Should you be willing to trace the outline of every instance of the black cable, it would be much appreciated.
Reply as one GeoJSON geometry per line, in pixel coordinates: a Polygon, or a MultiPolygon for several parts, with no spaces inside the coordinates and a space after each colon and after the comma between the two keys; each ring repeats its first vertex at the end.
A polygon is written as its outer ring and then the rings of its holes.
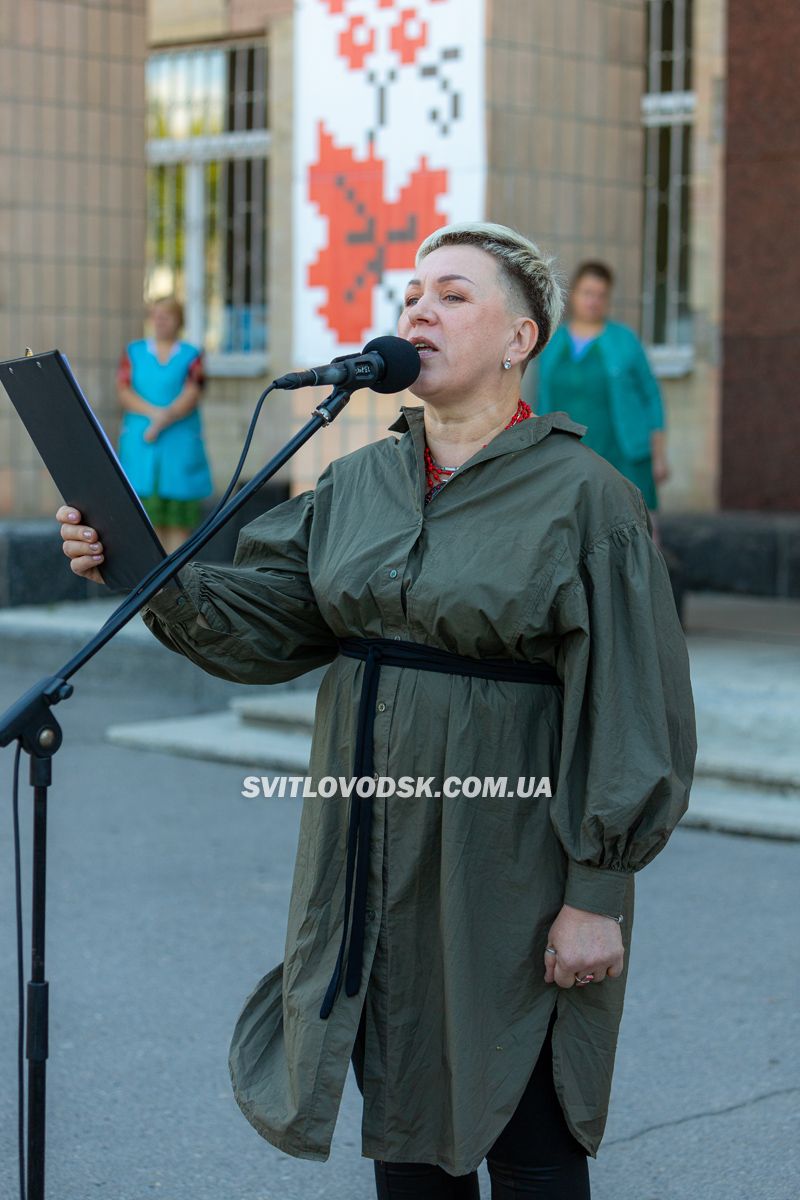
{"type": "Polygon", "coordinates": [[[248,431],[237,466],[224,494],[193,536],[207,525],[217,514],[228,500],[241,473],[250,447],[261,408],[266,398],[276,386],[274,380],[261,395],[255,407],[249,426],[248,431]]]}
{"type": "Polygon", "coordinates": [[[13,773],[13,809],[17,950],[18,980],[18,1144],[20,1200],[25,1200],[26,1187],[24,1106],[25,1102],[24,1075],[24,1047],[25,1025],[23,936],[22,909],[20,835],[19,816],[19,769],[22,747],[18,740],[15,755],[13,773]]]}

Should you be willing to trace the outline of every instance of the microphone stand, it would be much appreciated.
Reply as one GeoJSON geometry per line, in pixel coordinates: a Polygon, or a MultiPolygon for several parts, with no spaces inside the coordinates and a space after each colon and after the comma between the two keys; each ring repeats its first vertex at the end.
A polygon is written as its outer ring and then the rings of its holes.
{"type": "Polygon", "coordinates": [[[209,521],[208,525],[168,556],[146,584],[133,589],[102,627],[61,669],[37,682],[0,717],[0,748],[15,740],[30,757],[29,783],[33,789],[33,842],[31,975],[26,996],[26,1056],[28,1060],[27,1200],[44,1200],[46,1062],[48,1055],[48,983],[45,978],[46,849],[47,791],[52,781],[52,759],[62,743],[62,730],[50,709],[74,693],[68,680],[87,662],[214,536],[260,487],[276,473],[319,428],[329,425],[348,403],[355,383],[338,387],[312,411],[311,418],[261,470],[209,521]]]}

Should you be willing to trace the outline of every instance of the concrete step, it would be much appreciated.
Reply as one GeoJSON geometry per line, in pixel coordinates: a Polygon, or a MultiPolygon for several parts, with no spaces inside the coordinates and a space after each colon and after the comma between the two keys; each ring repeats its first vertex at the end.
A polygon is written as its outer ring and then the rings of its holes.
{"type": "Polygon", "coordinates": [[[243,775],[255,770],[262,772],[287,772],[304,775],[308,773],[311,744],[310,736],[286,729],[275,731],[243,722],[233,710],[160,721],[112,725],[105,733],[109,741],[128,747],[241,766],[243,775]]]}
{"type": "Polygon", "coordinates": [[[302,732],[310,736],[314,726],[317,691],[305,688],[297,690],[290,694],[277,695],[269,693],[263,693],[232,699],[230,707],[244,724],[281,730],[286,729],[302,732]]]}
{"type": "MultiPolygon", "coordinates": [[[[762,832],[766,836],[790,836],[800,815],[800,643],[698,634],[688,638],[699,741],[696,779],[685,823],[742,832],[762,832]]],[[[239,764],[245,771],[307,773],[317,691],[324,669],[284,684],[252,689],[214,677],[160,644],[137,615],[74,679],[75,687],[98,687],[112,693],[144,684],[175,696],[180,716],[172,721],[110,726],[109,739],[145,749],[239,764]]],[[[120,601],[116,598],[0,609],[0,664],[29,671],[31,682],[64,664],[104,622],[120,601]]]]}
{"type": "Polygon", "coordinates": [[[765,757],[766,751],[752,752],[746,746],[741,748],[734,744],[732,740],[704,741],[699,736],[695,778],[714,782],[748,786],[759,790],[783,792],[794,796],[796,802],[800,805],[800,756],[788,746],[774,751],[771,757],[765,757]]]}
{"type": "Polygon", "coordinates": [[[689,806],[680,823],[681,827],[693,827],[754,836],[769,837],[784,840],[800,841],[800,793],[782,793],[775,789],[761,790],[751,787],[701,778],[696,778],[692,788],[689,806]]]}
{"type": "MultiPolygon", "coordinates": [[[[223,707],[247,690],[243,685],[209,674],[181,655],[170,651],[157,640],[138,614],[72,679],[76,689],[90,686],[112,692],[143,684],[175,695],[184,713],[223,707]]],[[[0,671],[5,666],[30,672],[31,683],[63,666],[104,623],[118,605],[121,597],[112,600],[92,600],[0,609],[0,671]]],[[[276,695],[317,687],[325,669],[319,669],[300,678],[271,686],[276,695]]]]}
{"type": "MultiPolygon", "coordinates": [[[[287,773],[303,775],[308,774],[311,738],[288,726],[271,728],[256,721],[241,721],[238,712],[229,709],[221,712],[171,720],[112,726],[106,733],[111,742],[135,748],[239,765],[243,776],[252,773],[287,773]]],[[[800,840],[800,792],[782,792],[775,788],[762,789],[698,776],[693,785],[689,808],[681,821],[682,826],[790,840],[800,840]]]]}
{"type": "Polygon", "coordinates": [[[697,777],[748,785],[757,789],[786,789],[800,792],[800,641],[785,639],[781,642],[742,637],[718,637],[699,635],[688,639],[698,736],[697,777]]]}

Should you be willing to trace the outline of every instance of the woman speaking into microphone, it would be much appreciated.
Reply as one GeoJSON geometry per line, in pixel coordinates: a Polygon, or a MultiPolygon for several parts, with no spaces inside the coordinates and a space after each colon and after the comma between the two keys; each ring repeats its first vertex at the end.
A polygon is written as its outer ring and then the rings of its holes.
{"type": "MultiPolygon", "coordinates": [[[[580,440],[585,429],[560,411],[537,417],[519,397],[522,370],[547,344],[563,313],[563,290],[551,261],[515,230],[483,223],[446,226],[421,243],[397,329],[420,353],[421,372],[388,436],[330,463],[315,487],[264,513],[241,531],[232,567],[193,562],[180,571],[184,592],[169,584],[142,612],[155,637],[214,675],[252,685],[282,682],[329,663],[318,696],[309,775],[359,780],[358,790],[304,798],[283,962],[267,972],[247,998],[233,1033],[229,1062],[236,1101],[262,1137],[292,1156],[326,1160],[350,1061],[363,1097],[362,1152],[374,1160],[378,1198],[479,1198],[477,1167],[486,1157],[494,1200],[589,1198],[588,1156],[596,1157],[605,1127],[632,937],[635,874],[661,851],[687,806],[697,749],[688,657],[666,570],[639,490],[580,440]],[[421,785],[411,797],[381,786],[404,776],[421,785]]],[[[64,549],[75,572],[102,581],[102,547],[74,510],[59,508],[64,549]]]]}

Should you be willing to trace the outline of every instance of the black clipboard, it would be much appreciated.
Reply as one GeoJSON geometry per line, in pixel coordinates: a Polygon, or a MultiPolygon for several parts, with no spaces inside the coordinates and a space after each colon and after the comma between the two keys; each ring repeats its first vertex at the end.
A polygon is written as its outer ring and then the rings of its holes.
{"type": "Polygon", "coordinates": [[[96,530],[103,545],[104,559],[100,567],[105,583],[114,591],[129,591],[167,555],[144,508],[127,477],[109,439],[76,380],[65,355],[57,350],[0,362],[0,379],[65,503],[77,507],[83,522],[96,530]]]}

